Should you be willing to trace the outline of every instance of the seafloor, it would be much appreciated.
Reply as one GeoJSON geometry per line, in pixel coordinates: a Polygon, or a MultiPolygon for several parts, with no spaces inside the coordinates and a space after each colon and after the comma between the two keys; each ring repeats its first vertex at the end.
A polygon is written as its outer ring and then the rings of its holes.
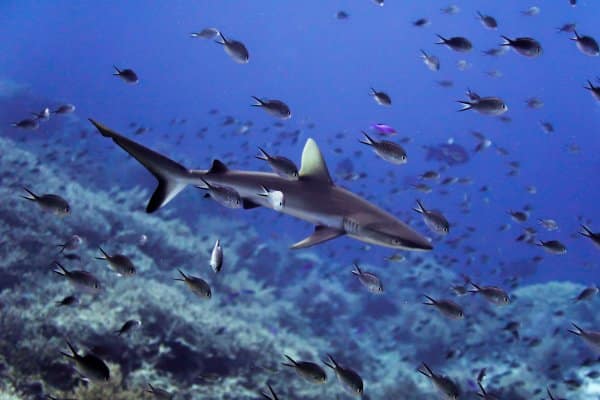
{"type": "MultiPolygon", "coordinates": [[[[573,304],[572,299],[584,286],[568,282],[552,282],[511,289],[512,304],[502,307],[492,306],[479,297],[467,296],[455,299],[465,307],[466,317],[463,321],[448,321],[421,303],[423,292],[438,297],[451,297],[448,284],[462,281],[453,271],[436,265],[427,257],[409,257],[404,263],[386,265],[385,295],[375,296],[348,282],[351,266],[319,260],[319,249],[293,252],[283,240],[261,238],[249,225],[203,213],[202,207],[194,207],[195,219],[182,220],[165,211],[152,216],[142,212],[150,189],[113,187],[102,191],[91,180],[92,171],[74,168],[64,148],[48,162],[48,148],[41,154],[43,146],[19,139],[37,133],[4,129],[0,144],[0,399],[42,399],[47,394],[60,398],[95,400],[149,399],[148,383],[175,393],[175,399],[258,399],[269,381],[281,399],[348,399],[330,371],[327,384],[311,386],[282,365],[284,354],[318,362],[329,353],[361,374],[365,382],[365,399],[424,399],[439,396],[428,380],[415,370],[425,360],[434,370],[449,375],[462,386],[462,399],[478,399],[474,380],[481,368],[487,368],[486,389],[502,399],[544,399],[549,385],[556,396],[576,400],[599,399],[600,387],[590,376],[597,375],[597,355],[569,331],[571,320],[590,330],[596,309],[592,302],[573,304]],[[55,302],[72,293],[72,287],[53,272],[50,263],[56,258],[68,268],[90,270],[100,278],[104,288],[98,296],[82,295],[82,305],[75,307],[57,307],[55,302]],[[108,384],[82,383],[61,351],[66,351],[65,339],[69,339],[82,351],[93,351],[109,362],[112,378],[108,384]],[[24,185],[39,193],[56,192],[70,200],[73,214],[61,219],[46,213],[20,197],[24,185]],[[118,277],[97,259],[97,245],[131,256],[138,269],[135,277],[118,277]],[[213,288],[213,297],[206,301],[193,296],[181,282],[174,281],[177,268],[209,280],[213,288]],[[217,278],[206,261],[216,237],[226,238],[227,269],[217,278]],[[85,238],[82,247],[67,258],[58,254],[56,245],[75,233],[85,238]],[[139,330],[122,338],[113,333],[124,321],[135,318],[144,322],[139,330]],[[519,340],[504,328],[510,320],[520,322],[519,340]],[[137,237],[146,233],[148,242],[139,246],[137,237]]],[[[9,109],[18,90],[5,81],[1,101],[9,109]]],[[[383,266],[364,264],[363,269],[383,272],[383,266]]]]}

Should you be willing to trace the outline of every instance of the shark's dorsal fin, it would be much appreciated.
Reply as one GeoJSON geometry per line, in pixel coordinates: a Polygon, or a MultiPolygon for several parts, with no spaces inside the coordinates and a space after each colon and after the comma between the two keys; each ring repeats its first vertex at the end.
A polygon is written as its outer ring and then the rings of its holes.
{"type": "Polygon", "coordinates": [[[208,172],[209,173],[223,173],[228,171],[227,167],[224,163],[217,159],[215,159],[212,164],[208,172]]]}
{"type": "Polygon", "coordinates": [[[299,179],[313,180],[333,185],[333,183],[325,162],[316,142],[310,137],[306,142],[302,153],[301,166],[299,174],[299,179]]]}

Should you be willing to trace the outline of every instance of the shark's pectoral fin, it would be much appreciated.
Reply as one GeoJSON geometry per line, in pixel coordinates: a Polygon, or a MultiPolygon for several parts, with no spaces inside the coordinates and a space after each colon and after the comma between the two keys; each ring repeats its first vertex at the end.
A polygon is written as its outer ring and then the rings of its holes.
{"type": "Polygon", "coordinates": [[[298,242],[291,246],[292,249],[297,249],[310,247],[336,238],[345,234],[343,230],[338,229],[319,225],[314,228],[315,229],[314,233],[308,237],[298,242]]]}

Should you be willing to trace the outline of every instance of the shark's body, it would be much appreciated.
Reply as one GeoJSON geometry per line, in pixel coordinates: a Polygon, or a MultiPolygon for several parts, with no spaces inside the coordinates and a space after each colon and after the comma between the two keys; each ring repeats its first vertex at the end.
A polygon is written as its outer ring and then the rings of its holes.
{"type": "Polygon", "coordinates": [[[428,240],[397,219],[392,215],[354,194],[335,185],[332,181],[322,156],[316,144],[312,139],[308,139],[303,151],[300,171],[298,180],[290,180],[273,173],[231,170],[219,161],[214,161],[210,170],[189,170],[164,156],[137,143],[113,131],[94,121],[90,120],[103,135],[110,138],[147,168],[158,179],[158,186],[148,204],[146,211],[150,213],[165,205],[189,184],[205,188],[206,184],[231,188],[237,192],[242,200],[244,208],[264,207],[274,209],[272,202],[264,196],[263,189],[282,191],[286,204],[276,210],[309,222],[315,225],[315,233],[291,247],[295,248],[308,247],[344,235],[369,243],[389,247],[410,250],[429,250],[433,248],[428,240]]]}

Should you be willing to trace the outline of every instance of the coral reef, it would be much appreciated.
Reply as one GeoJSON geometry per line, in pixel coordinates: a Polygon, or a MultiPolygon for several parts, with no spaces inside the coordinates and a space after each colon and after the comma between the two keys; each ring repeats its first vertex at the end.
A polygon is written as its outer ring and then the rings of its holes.
{"type": "Polygon", "coordinates": [[[512,304],[497,308],[478,296],[469,295],[454,299],[465,308],[466,319],[451,322],[422,304],[422,294],[451,298],[450,284],[461,280],[453,271],[438,266],[431,259],[410,257],[400,266],[361,265],[363,269],[376,271],[385,283],[385,293],[377,297],[365,291],[350,273],[351,267],[323,261],[312,251],[290,252],[282,238],[261,239],[247,223],[202,211],[198,205],[183,218],[167,211],[148,216],[142,209],[150,193],[140,189],[104,188],[69,172],[58,162],[46,163],[12,140],[3,137],[0,141],[0,196],[0,283],[0,377],[5,384],[0,399],[36,399],[48,395],[92,399],[142,399],[148,383],[177,394],[175,399],[254,399],[269,381],[281,398],[332,399],[345,396],[330,370],[327,384],[316,386],[305,383],[288,368],[281,366],[285,355],[318,362],[328,353],[359,372],[365,381],[365,399],[420,399],[435,392],[429,381],[415,371],[422,361],[459,382],[466,398],[477,398],[474,380],[480,368],[487,368],[486,388],[500,397],[515,399],[542,398],[546,386],[551,385],[558,396],[582,400],[598,394],[598,385],[586,376],[597,367],[594,354],[575,336],[567,332],[571,319],[586,327],[594,320],[594,304],[570,302],[582,286],[562,281],[520,287],[511,292],[512,304]],[[83,352],[92,351],[110,363],[112,378],[108,384],[81,384],[68,360],[60,354],[68,338],[83,352]],[[50,263],[57,258],[69,269],[85,269],[97,275],[104,289],[96,296],[82,294],[79,307],[58,307],[55,302],[74,292],[72,286],[51,271],[50,263]],[[25,185],[41,193],[53,191],[71,201],[72,214],[60,220],[18,197],[25,185]],[[111,252],[118,251],[131,257],[137,268],[137,276],[120,277],[96,259],[99,244],[111,252]],[[214,289],[211,300],[197,299],[184,285],[174,281],[177,268],[206,279],[214,289]],[[208,266],[208,256],[216,237],[225,245],[225,268],[218,276],[208,266]],[[75,233],[85,238],[79,250],[59,255],[56,245],[75,233]],[[140,329],[119,337],[114,333],[127,319],[141,319],[140,329]],[[513,320],[520,324],[518,341],[505,325],[513,320]],[[149,240],[141,245],[137,239],[143,233],[149,240]]]}

